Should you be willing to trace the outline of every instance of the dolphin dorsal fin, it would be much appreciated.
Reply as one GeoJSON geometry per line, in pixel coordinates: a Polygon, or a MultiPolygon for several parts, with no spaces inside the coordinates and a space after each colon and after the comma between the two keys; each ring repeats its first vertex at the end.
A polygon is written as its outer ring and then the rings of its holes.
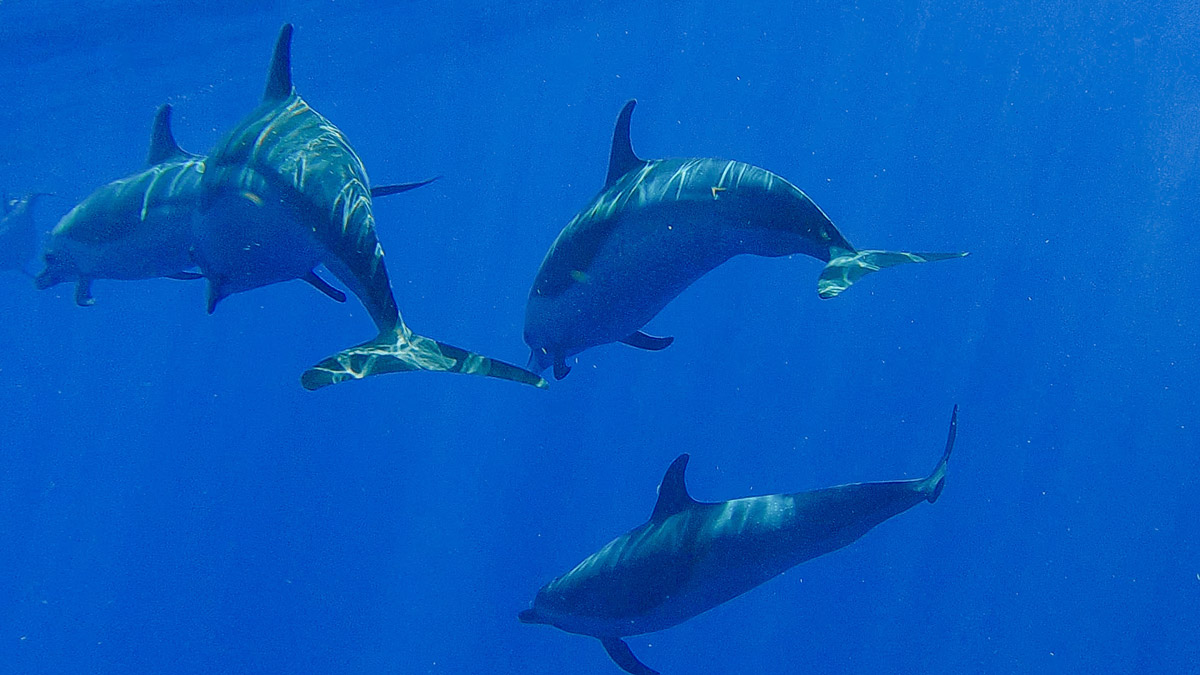
{"type": "Polygon", "coordinates": [[[171,104],[164,104],[158,108],[152,127],[151,140],[146,162],[149,167],[173,159],[193,156],[181,148],[177,143],[173,135],[171,124],[172,108],[171,104]]]}
{"type": "Polygon", "coordinates": [[[270,66],[268,80],[264,94],[264,101],[282,101],[291,95],[293,87],[291,74],[290,50],[293,31],[293,24],[287,23],[282,27],[276,43],[270,66]]]}
{"type": "Polygon", "coordinates": [[[666,472],[658,490],[658,498],[651,517],[651,521],[660,521],[698,504],[688,493],[685,482],[685,471],[690,456],[686,452],[674,460],[666,472]]]}
{"type": "Polygon", "coordinates": [[[605,184],[605,189],[609,188],[623,176],[629,172],[644,165],[645,162],[636,155],[632,147],[630,136],[631,115],[636,103],[636,99],[631,99],[623,107],[618,117],[613,135],[608,172],[605,184]]]}

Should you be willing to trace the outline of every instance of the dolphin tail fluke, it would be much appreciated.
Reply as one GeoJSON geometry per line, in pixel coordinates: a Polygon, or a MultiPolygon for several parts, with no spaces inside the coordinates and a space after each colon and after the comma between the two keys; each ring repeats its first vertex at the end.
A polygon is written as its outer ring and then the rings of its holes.
{"type": "Polygon", "coordinates": [[[831,298],[836,296],[866,275],[882,269],[908,263],[922,263],[964,257],[967,252],[908,252],[873,250],[862,250],[855,252],[846,252],[831,259],[822,271],[818,283],[818,293],[821,298],[831,298]]]}
{"type": "Polygon", "coordinates": [[[927,501],[933,504],[938,499],[944,486],[948,461],[952,452],[956,437],[958,405],[954,405],[946,445],[943,455],[931,474],[923,483],[927,501]]]}
{"type": "Polygon", "coordinates": [[[601,641],[610,658],[624,671],[633,675],[660,675],[658,671],[653,670],[637,659],[625,642],[618,638],[603,638],[601,641]]]}
{"type": "Polygon", "coordinates": [[[376,339],[342,351],[322,361],[302,374],[300,383],[310,391],[341,382],[380,374],[421,370],[463,373],[499,378],[547,389],[548,384],[543,378],[524,369],[415,334],[402,327],[382,333],[376,339]]]}

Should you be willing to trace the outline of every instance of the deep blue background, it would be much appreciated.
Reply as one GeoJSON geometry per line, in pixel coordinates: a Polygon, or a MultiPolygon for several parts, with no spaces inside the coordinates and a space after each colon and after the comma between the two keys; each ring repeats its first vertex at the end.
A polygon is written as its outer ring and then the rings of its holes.
{"type": "Polygon", "coordinates": [[[613,119],[626,98],[639,98],[632,137],[642,156],[725,156],[773,169],[806,190],[858,247],[972,251],[970,259],[881,272],[831,302],[815,295],[818,261],[738,258],[699,281],[648,327],[678,341],[657,355],[614,345],[581,354],[570,378],[543,392],[499,381],[425,373],[389,376],[308,393],[296,381],[304,366],[374,333],[359,304],[336,305],[297,281],[234,297],[206,317],[201,284],[97,282],[95,308],[74,307],[68,286],[38,293],[16,273],[0,279],[0,673],[619,673],[595,641],[515,621],[538,587],[649,514],[662,471],[678,452],[693,452],[689,481],[695,497],[711,500],[925,474],[939,455],[951,404],[962,404],[960,441],[943,499],[900,516],[855,543],[670,631],[630,640],[637,654],[667,675],[772,672],[1200,672],[1200,503],[1197,401],[1197,210],[1200,205],[1200,14],[1192,2],[915,3],[605,2],[603,8],[545,3],[181,2],[6,2],[0,5],[0,189],[57,191],[38,214],[45,229],[93,188],[140,167],[155,106],[173,102],[180,143],[202,153],[257,103],[278,25],[295,21],[294,68],[298,90],[349,135],[378,183],[445,175],[435,186],[376,203],[397,298],[409,324],[426,335],[521,363],[524,296],[549,242],[603,182],[613,119]]]}

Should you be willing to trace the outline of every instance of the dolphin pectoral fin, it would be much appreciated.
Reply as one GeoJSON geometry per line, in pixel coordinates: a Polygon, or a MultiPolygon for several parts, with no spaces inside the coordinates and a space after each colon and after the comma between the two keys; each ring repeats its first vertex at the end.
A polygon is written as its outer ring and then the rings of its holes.
{"type": "Polygon", "coordinates": [[[958,406],[956,404],[953,409],[945,449],[941,459],[928,478],[923,482],[926,490],[926,498],[928,502],[933,503],[939,498],[944,486],[948,463],[956,438],[958,406]]]}
{"type": "Polygon", "coordinates": [[[818,283],[818,296],[826,299],[836,296],[866,275],[882,269],[908,263],[922,263],[968,256],[968,252],[900,252],[876,250],[863,250],[838,256],[830,260],[822,271],[818,283]]]}
{"type": "Polygon", "coordinates": [[[544,389],[549,385],[543,378],[524,369],[412,333],[402,327],[381,333],[376,339],[342,351],[325,359],[302,374],[300,384],[310,391],[348,380],[359,379],[379,374],[420,370],[450,372],[479,375],[514,381],[544,389]]]}
{"type": "Polygon", "coordinates": [[[311,271],[301,278],[306,282],[325,295],[337,302],[342,303],[346,301],[347,297],[344,292],[334,287],[324,280],[319,277],[314,271],[311,271]]]}
{"type": "Polygon", "coordinates": [[[618,638],[601,638],[601,642],[610,658],[624,671],[633,675],[660,675],[658,671],[653,670],[637,659],[625,642],[618,638]]]}
{"type": "Polygon", "coordinates": [[[441,176],[435,176],[435,177],[422,181],[373,187],[370,191],[372,198],[383,197],[401,193],[425,186],[441,178],[441,176]]]}
{"type": "Polygon", "coordinates": [[[165,278],[186,281],[203,279],[204,275],[199,273],[187,271],[183,271],[166,275],[165,278]]]}
{"type": "Polygon", "coordinates": [[[571,369],[570,367],[566,365],[564,357],[556,356],[554,360],[553,367],[554,376],[556,380],[562,380],[570,373],[571,369]]]}
{"type": "Polygon", "coordinates": [[[640,331],[635,331],[634,333],[619,341],[627,345],[637,348],[650,351],[657,351],[665,349],[673,343],[674,337],[662,337],[652,336],[640,331]]]}
{"type": "Polygon", "coordinates": [[[74,299],[77,305],[81,307],[87,307],[95,304],[95,299],[91,293],[91,279],[81,278],[76,281],[74,299]]]}
{"type": "Polygon", "coordinates": [[[230,294],[224,287],[223,280],[219,278],[209,277],[209,281],[206,304],[206,310],[209,315],[213,314],[220,301],[230,294]]]}

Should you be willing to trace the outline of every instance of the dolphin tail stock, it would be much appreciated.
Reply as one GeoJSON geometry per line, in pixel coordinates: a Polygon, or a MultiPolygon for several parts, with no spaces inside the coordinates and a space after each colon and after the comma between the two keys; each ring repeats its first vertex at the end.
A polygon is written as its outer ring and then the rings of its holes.
{"type": "Polygon", "coordinates": [[[341,382],[380,374],[421,370],[472,374],[514,381],[544,389],[549,387],[545,379],[522,368],[412,333],[402,323],[395,328],[383,331],[373,340],[341,351],[325,359],[302,374],[300,384],[310,391],[341,382]]]}
{"type": "Polygon", "coordinates": [[[824,299],[835,297],[866,275],[882,269],[908,263],[922,263],[968,256],[968,252],[910,252],[877,250],[843,251],[834,249],[835,254],[822,270],[818,282],[818,295],[824,299]]]}
{"type": "Polygon", "coordinates": [[[944,453],[932,472],[926,479],[922,480],[920,484],[928,502],[933,503],[939,498],[944,486],[948,463],[956,438],[958,408],[956,404],[953,409],[944,453]]]}
{"type": "Polygon", "coordinates": [[[631,675],[661,675],[658,671],[653,670],[640,661],[632,652],[628,645],[622,640],[618,638],[600,638],[601,642],[610,658],[623,670],[631,675]]]}

